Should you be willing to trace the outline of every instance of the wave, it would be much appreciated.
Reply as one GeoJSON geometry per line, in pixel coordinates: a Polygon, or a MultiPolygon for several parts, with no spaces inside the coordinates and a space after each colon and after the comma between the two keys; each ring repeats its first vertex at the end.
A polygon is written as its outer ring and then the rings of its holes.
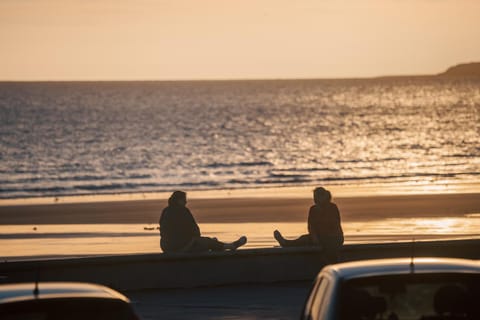
{"type": "Polygon", "coordinates": [[[446,157],[451,158],[475,158],[479,157],[479,156],[478,152],[477,154],[454,154],[446,156],[446,157]]]}
{"type": "Polygon", "coordinates": [[[309,177],[311,176],[299,174],[284,174],[270,173],[268,177],[281,179],[285,178],[296,179],[301,180],[305,178],[309,177]]]}
{"type": "Polygon", "coordinates": [[[298,168],[300,169],[294,168],[281,168],[278,169],[276,168],[271,171],[280,172],[338,172],[341,170],[337,168],[319,168],[313,167],[311,168],[298,168]]]}
{"type": "Polygon", "coordinates": [[[345,163],[376,163],[380,162],[397,161],[401,161],[406,159],[399,157],[388,157],[386,158],[370,159],[364,160],[366,159],[362,159],[342,160],[335,160],[335,163],[340,163],[338,164],[345,163]]]}
{"type": "Polygon", "coordinates": [[[464,172],[460,173],[418,173],[395,175],[387,175],[383,176],[381,175],[359,176],[339,177],[328,177],[319,180],[326,181],[352,181],[356,180],[360,181],[365,180],[385,180],[403,178],[408,178],[411,180],[416,180],[414,178],[423,178],[427,177],[436,178],[453,178],[461,176],[466,176],[466,175],[470,176],[475,175],[480,176],[480,172],[464,172]]]}
{"type": "Polygon", "coordinates": [[[145,174],[129,174],[131,175],[122,176],[92,175],[79,175],[59,177],[51,177],[45,178],[37,177],[21,178],[5,180],[0,180],[0,185],[15,184],[27,184],[41,182],[45,183],[46,182],[85,182],[94,181],[117,180],[122,180],[133,179],[137,180],[146,179],[151,179],[153,175],[145,174]]]}
{"type": "Polygon", "coordinates": [[[301,179],[295,178],[287,178],[283,179],[272,179],[274,180],[268,179],[259,179],[255,180],[255,184],[260,185],[267,185],[278,184],[283,185],[288,184],[293,185],[310,183],[316,181],[318,181],[318,179],[305,178],[301,179]]]}
{"type": "Polygon", "coordinates": [[[27,188],[23,187],[17,188],[2,188],[4,187],[0,188],[0,199],[2,193],[10,193],[15,192],[28,193],[53,194],[57,193],[62,194],[66,192],[74,190],[73,188],[63,187],[37,187],[27,188]]]}
{"type": "Polygon", "coordinates": [[[161,186],[160,184],[152,183],[143,183],[145,184],[137,183],[109,183],[111,184],[106,184],[92,185],[94,184],[86,185],[78,185],[74,187],[74,189],[79,190],[95,191],[108,190],[116,190],[135,189],[139,187],[156,187],[161,186]]]}
{"type": "Polygon", "coordinates": [[[424,180],[449,179],[457,180],[466,178],[472,180],[478,179],[480,172],[460,172],[442,173],[422,172],[403,174],[375,175],[361,175],[339,176],[332,171],[332,175],[324,176],[301,174],[310,171],[300,170],[299,173],[281,170],[268,171],[264,176],[249,175],[227,179],[223,175],[217,180],[208,180],[164,183],[144,182],[129,182],[121,183],[109,182],[94,184],[84,184],[64,186],[41,186],[27,187],[20,185],[0,186],[0,199],[7,199],[31,197],[47,197],[100,194],[119,194],[143,192],[168,192],[174,189],[197,190],[207,190],[211,189],[271,186],[294,186],[299,185],[328,183],[341,184],[354,182],[367,183],[378,181],[387,182],[410,181],[414,182],[420,179],[424,180]]]}
{"type": "MultiPolygon", "coordinates": [[[[144,233],[136,232],[129,232],[127,233],[123,232],[119,233],[109,232],[81,232],[59,233],[41,233],[33,232],[31,233],[26,233],[4,234],[0,234],[0,240],[5,240],[28,239],[44,239],[48,238],[52,239],[75,238],[106,238],[104,237],[112,238],[135,237],[140,237],[152,235],[152,232],[142,232],[144,233]]],[[[154,235],[157,236],[156,232],[154,235]]]]}
{"type": "Polygon", "coordinates": [[[228,163],[213,163],[205,165],[204,168],[223,168],[242,167],[265,166],[270,166],[268,167],[274,166],[274,164],[270,162],[266,161],[259,161],[257,162],[248,162],[228,163]]]}

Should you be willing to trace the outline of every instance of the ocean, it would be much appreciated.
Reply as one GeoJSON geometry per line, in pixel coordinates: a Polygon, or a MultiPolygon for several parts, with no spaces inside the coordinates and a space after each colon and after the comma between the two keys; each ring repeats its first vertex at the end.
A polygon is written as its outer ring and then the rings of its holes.
{"type": "Polygon", "coordinates": [[[0,199],[62,196],[159,192],[176,190],[240,189],[245,188],[319,185],[373,184],[434,185],[480,183],[480,79],[402,77],[398,78],[342,80],[205,81],[165,82],[0,82],[0,199]]]}

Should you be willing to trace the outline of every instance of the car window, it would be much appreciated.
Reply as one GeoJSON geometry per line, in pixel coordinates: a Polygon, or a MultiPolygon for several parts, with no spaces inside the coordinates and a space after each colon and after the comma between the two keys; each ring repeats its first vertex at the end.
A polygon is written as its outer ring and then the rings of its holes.
{"type": "Polygon", "coordinates": [[[316,279],[313,284],[308,295],[308,297],[305,303],[304,310],[303,309],[302,319],[308,319],[309,316],[311,312],[312,304],[319,286],[323,279],[323,277],[319,277],[321,278],[316,279]]]}
{"type": "Polygon", "coordinates": [[[341,320],[377,319],[407,320],[474,319],[480,319],[479,304],[475,302],[479,293],[480,275],[455,274],[436,275],[416,274],[410,275],[375,277],[350,281],[345,284],[341,291],[340,310],[341,320]]]}
{"type": "Polygon", "coordinates": [[[329,282],[328,279],[323,277],[324,278],[321,278],[319,283],[318,288],[313,298],[312,302],[311,315],[312,319],[320,319],[321,314],[324,307],[325,298],[326,296],[326,292],[329,286],[329,282]]]}

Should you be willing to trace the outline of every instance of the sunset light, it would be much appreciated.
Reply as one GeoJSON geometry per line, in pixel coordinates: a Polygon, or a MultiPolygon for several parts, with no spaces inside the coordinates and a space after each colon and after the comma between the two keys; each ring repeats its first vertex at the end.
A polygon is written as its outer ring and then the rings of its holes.
{"type": "Polygon", "coordinates": [[[237,1],[208,0],[150,1],[111,1],[50,0],[28,1],[4,0],[0,2],[0,80],[157,80],[192,79],[335,78],[439,73],[448,66],[463,61],[475,61],[480,56],[480,43],[473,40],[480,38],[480,2],[472,0],[408,0],[320,1],[312,0],[290,1],[283,0],[237,1]]]}
{"type": "Polygon", "coordinates": [[[121,319],[114,313],[102,311],[81,295],[71,300],[94,313],[95,317],[77,314],[63,299],[60,308],[53,308],[44,297],[47,282],[63,283],[63,291],[78,285],[117,290],[125,308],[139,312],[135,319],[151,320],[272,319],[334,320],[345,319],[479,319],[480,306],[471,303],[479,297],[480,255],[480,0],[0,0],[0,319],[121,319]],[[28,288],[22,298],[9,299],[21,288],[28,288]]]}

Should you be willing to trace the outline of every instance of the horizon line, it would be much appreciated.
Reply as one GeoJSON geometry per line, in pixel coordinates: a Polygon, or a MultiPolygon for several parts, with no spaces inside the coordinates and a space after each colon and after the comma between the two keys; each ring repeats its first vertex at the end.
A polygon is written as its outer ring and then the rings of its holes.
{"type": "Polygon", "coordinates": [[[65,80],[57,79],[50,79],[14,80],[10,80],[0,79],[0,83],[14,83],[49,82],[51,83],[56,82],[214,82],[257,81],[303,81],[326,80],[365,80],[403,78],[424,78],[441,76],[444,73],[430,74],[395,75],[372,76],[358,77],[327,77],[323,78],[319,77],[308,77],[276,78],[210,78],[201,79],[203,78],[167,79],[63,79],[65,80]]]}

